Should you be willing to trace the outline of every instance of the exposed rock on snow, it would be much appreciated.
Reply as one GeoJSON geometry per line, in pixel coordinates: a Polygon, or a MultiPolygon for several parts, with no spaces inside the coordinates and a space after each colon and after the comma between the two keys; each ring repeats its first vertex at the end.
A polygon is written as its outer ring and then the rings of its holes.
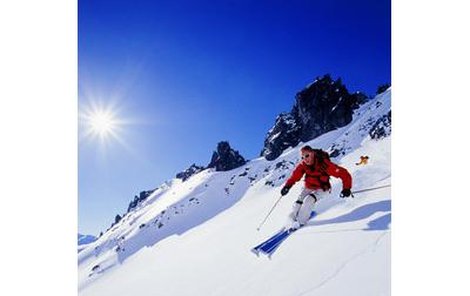
{"type": "Polygon", "coordinates": [[[327,132],[346,125],[352,121],[353,111],[366,101],[367,97],[363,94],[359,92],[351,94],[342,83],[340,78],[334,81],[329,74],[319,77],[296,95],[295,99],[295,103],[290,113],[283,113],[277,117],[273,128],[268,132],[264,142],[264,146],[260,155],[265,157],[268,161],[276,158],[286,149],[290,147],[294,147],[300,143],[309,141],[327,132]]]}
{"type": "Polygon", "coordinates": [[[246,163],[246,160],[240,155],[238,151],[233,150],[230,146],[228,142],[224,141],[218,143],[216,151],[214,151],[210,162],[207,167],[210,168],[215,168],[216,171],[226,171],[234,169],[243,165],[246,163]]]}
{"type": "Polygon", "coordinates": [[[182,179],[182,181],[186,181],[190,177],[195,174],[196,174],[205,169],[203,166],[199,166],[195,164],[192,164],[189,168],[177,174],[176,173],[176,178],[182,179]]]}

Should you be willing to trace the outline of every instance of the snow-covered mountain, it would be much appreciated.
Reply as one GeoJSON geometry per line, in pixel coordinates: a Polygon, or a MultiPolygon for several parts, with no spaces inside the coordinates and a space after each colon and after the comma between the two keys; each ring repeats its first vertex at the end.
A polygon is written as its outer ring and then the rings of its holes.
{"type": "Polygon", "coordinates": [[[91,235],[85,235],[78,233],[78,245],[88,244],[95,241],[97,238],[95,236],[91,235]]]}
{"type": "Polygon", "coordinates": [[[78,252],[79,252],[86,248],[88,244],[89,244],[97,240],[97,239],[95,236],[91,235],[85,235],[78,233],[78,252]]]}
{"type": "Polygon", "coordinates": [[[130,295],[385,295],[390,295],[390,236],[391,204],[390,187],[355,194],[354,198],[340,199],[341,181],[333,178],[331,197],[316,204],[317,216],[285,241],[271,258],[254,256],[250,249],[287,224],[287,216],[302,187],[300,182],[284,197],[260,231],[255,230],[279,196],[280,189],[299,160],[299,148],[306,144],[329,151],[333,161],[348,169],[353,177],[353,191],[390,184],[390,132],[391,88],[354,110],[353,119],[348,125],[329,132],[313,140],[285,150],[277,159],[269,161],[262,157],[249,161],[241,167],[223,172],[211,168],[200,171],[186,180],[174,179],[160,186],[99,238],[78,254],[79,291],[81,296],[130,295]],[[363,154],[369,156],[369,164],[359,166],[355,164],[363,154]]]}

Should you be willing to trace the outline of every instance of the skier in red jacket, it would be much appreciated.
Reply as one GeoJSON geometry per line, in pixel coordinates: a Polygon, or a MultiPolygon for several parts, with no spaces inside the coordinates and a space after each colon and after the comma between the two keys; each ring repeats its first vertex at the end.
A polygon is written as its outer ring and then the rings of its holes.
{"type": "Polygon", "coordinates": [[[302,161],[297,165],[292,174],[285,184],[281,191],[282,196],[286,195],[292,186],[297,182],[305,175],[304,183],[304,187],[294,204],[293,209],[289,217],[293,223],[292,227],[297,228],[301,227],[309,220],[314,204],[319,200],[330,194],[331,190],[331,185],[329,181],[330,176],[342,179],[343,189],[341,193],[341,197],[348,197],[351,195],[352,181],[351,175],[346,169],[331,162],[327,156],[323,155],[325,152],[319,150],[315,150],[308,145],[301,148],[301,155],[302,161]]]}

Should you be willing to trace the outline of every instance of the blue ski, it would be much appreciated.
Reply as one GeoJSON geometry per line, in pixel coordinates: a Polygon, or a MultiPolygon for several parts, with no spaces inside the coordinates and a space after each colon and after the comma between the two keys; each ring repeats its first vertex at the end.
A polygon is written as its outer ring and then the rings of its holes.
{"type": "MultiPolygon", "coordinates": [[[[283,228],[283,229],[268,239],[252,249],[252,253],[253,252],[257,255],[259,255],[259,253],[262,253],[269,256],[270,257],[274,252],[287,237],[291,234],[297,230],[298,229],[291,228],[285,229],[287,228],[283,228]]],[[[310,219],[314,217],[316,213],[312,212],[310,219]]]]}
{"type": "Polygon", "coordinates": [[[265,244],[260,248],[259,252],[260,252],[269,256],[269,258],[272,254],[288,236],[293,233],[296,229],[290,228],[285,230],[273,240],[265,244]]]}
{"type": "Polygon", "coordinates": [[[264,241],[258,245],[256,247],[252,248],[252,252],[253,252],[257,255],[258,255],[260,250],[268,244],[272,242],[277,239],[280,235],[284,234],[285,230],[285,228],[282,228],[281,230],[272,236],[268,239],[264,241]]]}

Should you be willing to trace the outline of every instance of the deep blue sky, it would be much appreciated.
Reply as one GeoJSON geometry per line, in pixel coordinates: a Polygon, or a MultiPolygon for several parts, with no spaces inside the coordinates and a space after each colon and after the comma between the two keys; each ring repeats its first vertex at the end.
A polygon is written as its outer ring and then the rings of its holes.
{"type": "Polygon", "coordinates": [[[259,156],[266,133],[272,126],[277,115],[292,108],[295,94],[318,76],[329,73],[335,78],[340,77],[350,91],[363,91],[372,96],[380,84],[391,82],[391,22],[390,1],[236,1],[121,1],[79,0],[79,108],[84,109],[91,104],[113,104],[118,110],[119,117],[132,123],[122,127],[120,134],[123,143],[108,141],[105,148],[99,141],[79,140],[79,232],[95,235],[109,226],[115,214],[125,212],[128,204],[135,194],[156,187],[193,163],[207,165],[218,141],[226,140],[248,160],[259,156]]]}

